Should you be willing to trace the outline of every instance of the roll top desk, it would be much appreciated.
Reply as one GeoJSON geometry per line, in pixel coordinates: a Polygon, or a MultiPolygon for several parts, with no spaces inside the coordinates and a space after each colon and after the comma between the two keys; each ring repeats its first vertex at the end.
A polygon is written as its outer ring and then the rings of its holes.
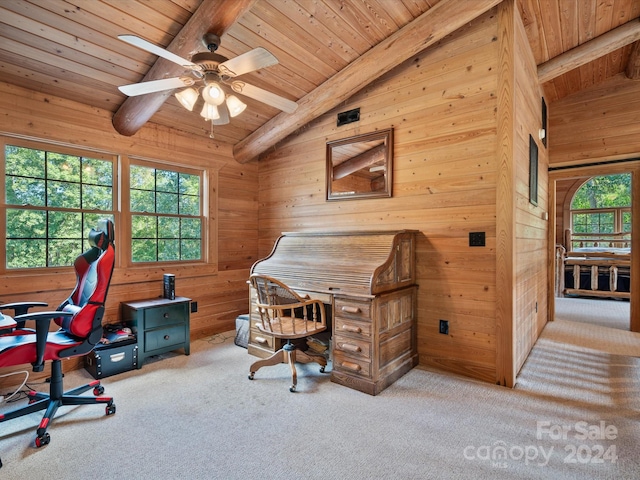
{"type": "MultiPolygon", "coordinates": [[[[372,395],[378,394],[418,363],[416,328],[417,287],[415,283],[415,254],[416,230],[370,232],[322,232],[284,233],[277,239],[270,255],[254,264],[250,272],[271,276],[283,282],[301,294],[322,300],[326,306],[332,326],[332,381],[372,395]]],[[[280,348],[280,342],[257,329],[256,323],[259,319],[255,304],[255,292],[250,291],[250,327],[248,353],[261,357],[267,357],[280,348]]]]}

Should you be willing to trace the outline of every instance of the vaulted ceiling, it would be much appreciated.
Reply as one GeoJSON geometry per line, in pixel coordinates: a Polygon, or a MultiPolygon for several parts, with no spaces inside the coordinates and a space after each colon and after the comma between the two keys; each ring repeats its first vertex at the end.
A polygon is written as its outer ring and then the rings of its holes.
{"type": "MultiPolygon", "coordinates": [[[[114,128],[122,134],[133,135],[147,120],[205,137],[210,134],[210,125],[195,111],[189,112],[180,105],[170,91],[128,98],[116,88],[121,85],[184,75],[184,68],[119,40],[117,35],[134,34],[190,60],[191,54],[207,50],[201,42],[202,35],[210,30],[221,36],[221,44],[216,53],[231,59],[257,47],[264,47],[278,58],[279,64],[242,75],[242,80],[298,103],[298,110],[291,115],[253,99],[243,98],[249,108],[227,125],[214,126],[216,140],[233,144],[237,160],[248,161],[289,134],[335,106],[387,71],[500,2],[496,0],[0,0],[0,80],[103,109],[114,114],[114,128]]],[[[640,0],[517,0],[548,103],[620,75],[640,79],[640,0]]]]}

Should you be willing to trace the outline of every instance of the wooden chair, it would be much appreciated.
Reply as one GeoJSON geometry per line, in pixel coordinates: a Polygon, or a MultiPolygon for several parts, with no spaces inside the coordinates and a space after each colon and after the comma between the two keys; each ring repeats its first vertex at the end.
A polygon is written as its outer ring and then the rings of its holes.
{"type": "Polygon", "coordinates": [[[262,332],[269,334],[276,338],[286,339],[287,343],[269,358],[254,362],[250,368],[249,380],[253,380],[256,372],[262,367],[284,363],[289,363],[292,375],[292,384],[289,391],[296,392],[297,381],[296,362],[305,363],[315,362],[321,366],[320,372],[324,372],[327,362],[326,358],[322,355],[310,353],[297,349],[291,340],[305,338],[326,330],[326,324],[324,304],[319,300],[302,297],[281,282],[268,276],[254,274],[250,278],[250,282],[257,293],[257,309],[260,316],[258,327],[262,332]]]}

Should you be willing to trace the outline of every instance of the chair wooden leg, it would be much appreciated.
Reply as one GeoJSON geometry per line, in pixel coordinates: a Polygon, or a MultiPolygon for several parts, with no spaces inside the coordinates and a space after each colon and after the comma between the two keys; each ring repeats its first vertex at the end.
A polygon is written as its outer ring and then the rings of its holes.
{"type": "Polygon", "coordinates": [[[288,356],[287,358],[286,353],[282,348],[268,358],[259,360],[255,362],[250,366],[250,370],[249,379],[253,379],[255,373],[262,367],[276,365],[282,363],[288,363],[288,356]]]}
{"type": "Polygon", "coordinates": [[[262,367],[275,365],[283,363],[288,363],[290,367],[292,378],[292,383],[290,387],[290,392],[295,392],[297,385],[297,373],[295,365],[296,362],[303,363],[318,363],[321,367],[319,372],[324,372],[327,362],[326,358],[322,355],[318,354],[310,354],[304,351],[295,349],[294,344],[285,344],[282,348],[266,359],[262,359],[255,362],[250,366],[250,372],[248,378],[252,381],[256,372],[262,367]]]}
{"type": "Polygon", "coordinates": [[[326,367],[327,363],[325,356],[318,354],[311,354],[307,352],[309,351],[304,351],[298,350],[296,354],[296,361],[300,363],[318,363],[321,367],[321,371],[324,371],[324,367],[326,367]]]}
{"type": "Polygon", "coordinates": [[[291,370],[292,378],[292,383],[290,387],[290,392],[295,392],[297,384],[297,372],[295,367],[295,363],[297,359],[297,351],[294,349],[286,350],[288,358],[289,365],[291,370]]]}

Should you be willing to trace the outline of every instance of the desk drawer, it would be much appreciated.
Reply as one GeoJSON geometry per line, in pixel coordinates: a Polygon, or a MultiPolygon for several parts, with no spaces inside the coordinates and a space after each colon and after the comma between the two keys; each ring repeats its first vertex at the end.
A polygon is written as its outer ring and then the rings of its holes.
{"type": "Polygon", "coordinates": [[[186,340],[186,333],[184,325],[178,325],[173,327],[147,331],[144,332],[144,348],[145,352],[150,352],[159,349],[174,346],[177,348],[182,347],[186,340]]]}
{"type": "Polygon", "coordinates": [[[357,319],[363,321],[371,321],[371,302],[367,301],[360,301],[351,299],[339,298],[335,298],[335,316],[339,316],[357,319]]]}
{"type": "Polygon", "coordinates": [[[340,351],[352,356],[369,360],[371,357],[371,342],[352,338],[341,335],[336,335],[333,344],[334,351],[340,351]]]}
{"type": "Polygon", "coordinates": [[[352,375],[354,375],[371,378],[371,363],[363,359],[355,358],[351,356],[348,356],[343,353],[334,349],[333,356],[333,368],[338,371],[352,375]]]}
{"type": "Polygon", "coordinates": [[[145,329],[160,327],[169,325],[173,325],[178,323],[182,324],[186,322],[188,315],[185,304],[177,304],[175,305],[168,305],[150,308],[146,309],[144,312],[144,323],[145,329]]]}
{"type": "Polygon", "coordinates": [[[266,334],[259,330],[251,328],[249,334],[249,343],[258,346],[262,348],[266,348],[272,350],[274,349],[274,339],[272,335],[266,334]]]}
{"type": "Polygon", "coordinates": [[[334,333],[336,336],[341,335],[347,335],[364,338],[370,338],[372,333],[372,324],[369,322],[365,322],[339,317],[334,318],[334,333]]]}

